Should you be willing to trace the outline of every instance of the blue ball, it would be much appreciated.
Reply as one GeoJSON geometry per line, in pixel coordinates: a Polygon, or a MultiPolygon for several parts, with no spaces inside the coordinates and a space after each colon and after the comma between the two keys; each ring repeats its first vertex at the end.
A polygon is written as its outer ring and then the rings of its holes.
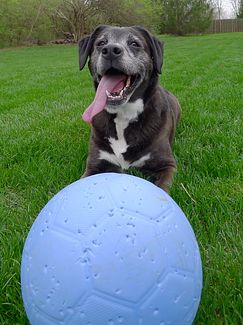
{"type": "Polygon", "coordinates": [[[193,323],[199,304],[202,286],[202,270],[199,250],[193,230],[182,211],[167,193],[151,183],[140,178],[124,174],[106,173],[85,178],[73,183],[62,190],[50,200],[37,217],[28,235],[24,248],[21,267],[21,284],[25,310],[32,325],[67,324],[73,325],[77,324],[108,325],[116,324],[133,325],[176,324],[180,325],[193,323]]]}

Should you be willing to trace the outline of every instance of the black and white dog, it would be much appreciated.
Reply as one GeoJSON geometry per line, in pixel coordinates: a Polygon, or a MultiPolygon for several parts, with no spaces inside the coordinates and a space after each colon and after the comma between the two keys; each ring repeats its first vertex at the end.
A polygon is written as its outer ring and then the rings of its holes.
{"type": "Polygon", "coordinates": [[[159,75],[161,71],[163,60],[163,44],[146,30],[140,26],[126,27],[98,26],[90,36],[86,37],[79,42],[79,49],[80,71],[84,68],[86,62],[89,56],[89,69],[93,78],[96,94],[94,101],[86,110],[83,115],[83,119],[92,125],[89,154],[86,169],[84,176],[105,172],[120,172],[131,167],[136,167],[146,175],[151,177],[155,184],[168,191],[172,180],[173,172],[176,166],[171,147],[176,125],[180,114],[180,107],[176,98],[170,93],[159,86],[159,75]]]}

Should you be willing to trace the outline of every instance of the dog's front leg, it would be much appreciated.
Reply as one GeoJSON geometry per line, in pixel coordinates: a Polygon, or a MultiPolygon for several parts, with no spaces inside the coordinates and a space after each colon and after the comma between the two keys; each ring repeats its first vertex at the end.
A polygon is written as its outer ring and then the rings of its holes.
{"type": "Polygon", "coordinates": [[[156,178],[155,183],[155,184],[164,190],[168,193],[169,193],[173,178],[173,175],[175,170],[175,166],[168,166],[164,168],[160,171],[160,172],[156,178]]]}
{"type": "MultiPolygon", "coordinates": [[[[176,163],[172,153],[170,155],[165,158],[165,155],[161,155],[159,154],[149,161],[147,163],[144,167],[140,169],[144,175],[148,177],[153,183],[164,190],[169,193],[173,178],[173,175],[176,169],[176,163]],[[162,156],[163,158],[160,157],[162,156]]],[[[170,150],[169,148],[167,151],[167,155],[170,150]]]]}

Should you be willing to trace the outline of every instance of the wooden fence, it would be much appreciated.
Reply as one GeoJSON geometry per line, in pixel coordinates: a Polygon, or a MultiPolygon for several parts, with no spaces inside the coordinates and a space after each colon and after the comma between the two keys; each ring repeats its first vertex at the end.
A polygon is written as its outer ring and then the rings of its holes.
{"type": "Polygon", "coordinates": [[[209,29],[208,30],[209,33],[234,32],[242,32],[243,30],[243,18],[240,18],[236,19],[227,19],[217,20],[213,20],[211,25],[209,29]]]}

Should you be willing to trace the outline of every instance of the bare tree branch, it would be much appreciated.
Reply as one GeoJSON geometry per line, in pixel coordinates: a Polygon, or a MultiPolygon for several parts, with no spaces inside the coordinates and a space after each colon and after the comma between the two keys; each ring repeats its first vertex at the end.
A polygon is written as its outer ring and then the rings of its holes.
{"type": "Polygon", "coordinates": [[[29,40],[32,34],[34,27],[35,27],[38,20],[42,11],[43,11],[43,3],[44,2],[40,1],[36,15],[31,25],[27,38],[29,40]]]}
{"type": "Polygon", "coordinates": [[[239,13],[240,10],[241,0],[231,0],[231,4],[235,17],[237,17],[239,13]]]}

